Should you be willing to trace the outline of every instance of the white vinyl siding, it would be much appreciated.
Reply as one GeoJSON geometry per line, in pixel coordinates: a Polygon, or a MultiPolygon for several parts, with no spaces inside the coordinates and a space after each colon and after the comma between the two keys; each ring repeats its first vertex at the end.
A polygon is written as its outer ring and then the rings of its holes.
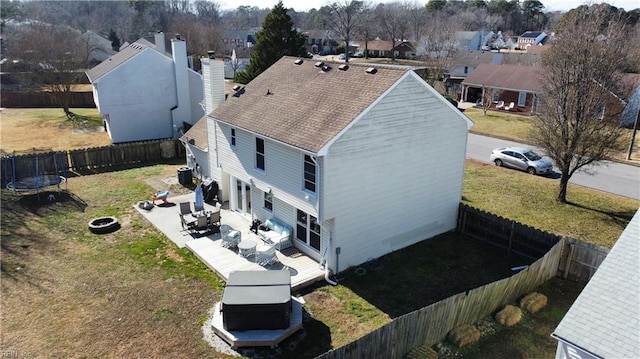
{"type": "MultiPolygon", "coordinates": [[[[306,196],[303,190],[303,157],[300,151],[288,146],[266,139],[264,140],[265,151],[268,155],[268,171],[256,170],[254,165],[255,157],[255,138],[252,134],[236,128],[237,145],[233,151],[230,146],[230,127],[221,123],[216,134],[218,145],[218,153],[220,165],[223,171],[248,183],[251,176],[255,186],[262,191],[266,191],[270,187],[274,192],[274,209],[279,207],[278,201],[284,201],[317,216],[315,196],[306,196]]],[[[261,203],[263,197],[252,198],[253,203],[261,203]]],[[[295,212],[287,223],[293,226],[295,219],[295,212]]]]}
{"type": "Polygon", "coordinates": [[[172,60],[151,49],[146,49],[98,79],[94,85],[98,88],[100,108],[101,113],[108,113],[110,118],[109,123],[110,135],[114,143],[136,141],[161,138],[174,137],[174,132],[171,108],[177,105],[175,82],[172,60]]]}
{"type": "MultiPolygon", "coordinates": [[[[322,216],[335,219],[332,248],[341,247],[339,271],[455,228],[458,207],[461,196],[467,133],[467,123],[460,113],[450,107],[432,90],[428,90],[413,77],[408,77],[332,145],[325,160],[322,193],[323,199],[322,216]]],[[[331,258],[331,266],[335,265],[335,258],[331,258]]]]}

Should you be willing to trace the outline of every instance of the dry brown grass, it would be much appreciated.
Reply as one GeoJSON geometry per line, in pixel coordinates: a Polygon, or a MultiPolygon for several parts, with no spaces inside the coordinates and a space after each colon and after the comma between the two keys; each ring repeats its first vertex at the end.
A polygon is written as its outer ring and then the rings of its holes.
{"type": "MultiPolygon", "coordinates": [[[[117,173],[72,178],[68,184],[76,199],[49,204],[26,201],[29,197],[2,190],[2,332],[2,351],[42,357],[87,358],[103,357],[178,358],[220,358],[225,356],[214,351],[203,341],[201,327],[212,304],[219,300],[220,290],[205,281],[184,275],[182,271],[168,272],[162,267],[171,262],[183,264],[192,254],[177,249],[157,234],[152,225],[139,216],[132,207],[122,205],[122,197],[148,192],[148,186],[123,190],[117,173]],[[110,235],[92,235],[85,226],[91,218],[116,211],[122,228],[110,235]],[[141,259],[132,257],[128,248],[145,242],[161,244],[155,247],[144,247],[147,252],[141,259]],[[83,211],[83,200],[90,203],[83,211]],[[101,199],[98,191],[109,195],[101,199]]],[[[164,171],[175,172],[175,168],[168,166],[164,171]]]]}
{"type": "MultiPolygon", "coordinates": [[[[28,151],[33,149],[58,150],[68,150],[102,146],[111,144],[108,134],[104,132],[74,133],[74,125],[67,120],[61,108],[30,109],[16,108],[5,108],[0,114],[0,120],[1,138],[0,147],[4,152],[21,151],[28,151]]],[[[88,122],[76,124],[75,128],[99,126],[101,122],[99,114],[96,109],[70,109],[75,113],[89,118],[88,122]]]]}

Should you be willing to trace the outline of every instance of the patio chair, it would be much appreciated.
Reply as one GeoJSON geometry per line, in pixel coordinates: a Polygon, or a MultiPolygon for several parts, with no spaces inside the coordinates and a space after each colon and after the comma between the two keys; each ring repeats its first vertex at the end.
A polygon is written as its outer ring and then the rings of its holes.
{"type": "Polygon", "coordinates": [[[510,102],[510,103],[505,109],[505,110],[510,111],[511,111],[515,108],[515,104],[514,102],[510,102]]]}
{"type": "Polygon", "coordinates": [[[241,239],[241,232],[236,230],[229,230],[222,234],[222,239],[221,246],[227,248],[236,248],[241,239]]]}
{"type": "Polygon", "coordinates": [[[278,261],[277,255],[276,254],[276,250],[278,245],[276,242],[271,244],[265,244],[260,246],[256,248],[256,261],[259,265],[264,266],[271,265],[278,261]]]}
{"type": "Polygon", "coordinates": [[[215,212],[209,213],[208,220],[209,225],[214,226],[220,226],[221,222],[221,216],[219,211],[215,212]]]}
{"type": "Polygon", "coordinates": [[[198,231],[208,230],[209,228],[209,224],[207,216],[202,215],[198,216],[197,216],[195,224],[192,228],[193,228],[193,231],[198,231]]]}
{"type": "Polygon", "coordinates": [[[180,215],[182,216],[186,214],[192,214],[190,202],[180,202],[179,205],[180,215]]]}
{"type": "Polygon", "coordinates": [[[496,105],[496,110],[503,109],[504,109],[504,101],[499,101],[496,105]]]}

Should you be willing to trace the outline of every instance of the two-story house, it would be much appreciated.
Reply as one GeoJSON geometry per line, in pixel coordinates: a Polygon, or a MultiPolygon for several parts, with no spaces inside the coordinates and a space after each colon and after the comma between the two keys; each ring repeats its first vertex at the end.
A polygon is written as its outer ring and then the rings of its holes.
{"type": "Polygon", "coordinates": [[[136,41],[85,73],[92,84],[94,101],[103,119],[105,127],[113,143],[117,143],[166,138],[178,137],[186,127],[192,125],[205,114],[200,104],[203,98],[203,87],[201,75],[189,68],[185,41],[176,38],[171,41],[171,53],[166,52],[164,34],[158,32],[155,36],[155,45],[148,45],[136,41]]]}
{"type": "Polygon", "coordinates": [[[475,51],[480,50],[483,45],[484,31],[457,31],[455,34],[455,40],[457,41],[458,49],[475,51]]]}
{"type": "Polygon", "coordinates": [[[518,37],[517,42],[517,47],[524,50],[532,46],[542,45],[547,38],[546,33],[541,31],[527,31],[518,37]]]}
{"type": "Polygon", "coordinates": [[[223,200],[228,201],[230,209],[247,218],[265,220],[274,217],[291,226],[294,246],[335,272],[454,229],[462,190],[467,134],[472,122],[409,68],[317,62],[284,56],[247,85],[238,88],[207,117],[207,131],[211,177],[219,183],[223,200]]]}
{"type": "Polygon", "coordinates": [[[306,45],[307,51],[313,54],[328,55],[337,53],[338,41],[334,40],[331,31],[327,30],[310,30],[303,32],[306,37],[306,45]]]}

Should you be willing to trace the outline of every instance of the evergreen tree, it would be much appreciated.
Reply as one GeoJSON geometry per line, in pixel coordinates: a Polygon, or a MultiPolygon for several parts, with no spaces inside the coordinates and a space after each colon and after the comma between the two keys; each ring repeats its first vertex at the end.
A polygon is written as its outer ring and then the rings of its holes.
{"type": "Polygon", "coordinates": [[[306,36],[298,32],[293,26],[293,21],[287,13],[287,10],[280,1],[271,11],[266,17],[262,25],[262,30],[256,34],[256,43],[253,50],[249,66],[244,71],[236,73],[235,81],[246,84],[276,62],[283,56],[306,56],[307,51],[305,47],[306,36]]]}
{"type": "Polygon", "coordinates": [[[120,45],[120,40],[117,35],[115,31],[112,29],[110,29],[108,36],[108,38],[111,42],[112,50],[117,51],[119,51],[120,45]]]}

